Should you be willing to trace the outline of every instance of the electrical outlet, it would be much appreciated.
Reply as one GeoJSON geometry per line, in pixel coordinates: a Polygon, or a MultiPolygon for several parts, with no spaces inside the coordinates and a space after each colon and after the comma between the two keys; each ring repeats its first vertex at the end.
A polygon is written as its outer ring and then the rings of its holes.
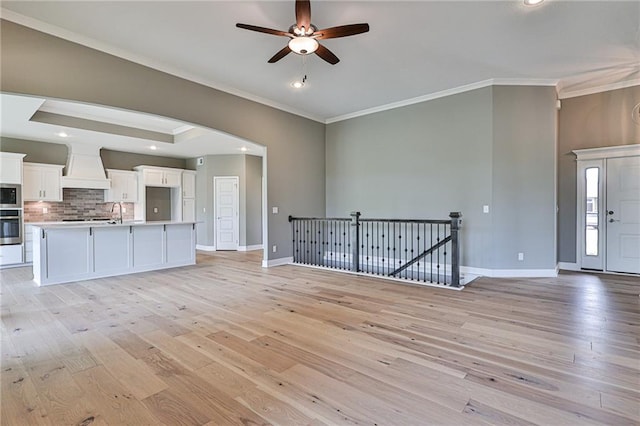
{"type": "Polygon", "coordinates": [[[44,213],[42,214],[46,214],[48,213],[48,209],[47,207],[43,207],[42,212],[44,213]]]}
{"type": "Polygon", "coordinates": [[[122,207],[122,212],[125,213],[126,213],[126,207],[122,207]]]}
{"type": "Polygon", "coordinates": [[[274,214],[278,214],[279,210],[279,208],[277,207],[272,207],[272,213],[274,214]]]}
{"type": "Polygon", "coordinates": [[[275,252],[273,253],[277,252],[277,247],[278,246],[274,245],[272,247],[272,252],[275,252]]]}
{"type": "Polygon", "coordinates": [[[154,207],[153,210],[154,213],[158,213],[158,208],[156,207],[154,207]]]}
{"type": "Polygon", "coordinates": [[[483,213],[489,213],[489,205],[484,205],[483,208],[483,213]]]}
{"type": "Polygon", "coordinates": [[[524,259],[524,253],[520,252],[519,254],[518,252],[518,261],[523,261],[524,259]]]}

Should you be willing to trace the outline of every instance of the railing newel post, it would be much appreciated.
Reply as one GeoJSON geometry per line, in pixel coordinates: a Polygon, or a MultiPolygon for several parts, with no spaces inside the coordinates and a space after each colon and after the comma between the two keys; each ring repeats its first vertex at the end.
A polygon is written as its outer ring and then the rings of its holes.
{"type": "Polygon", "coordinates": [[[352,219],[351,224],[350,234],[351,242],[351,254],[352,258],[351,265],[351,270],[354,272],[360,272],[360,263],[359,259],[360,255],[359,251],[360,239],[359,230],[360,224],[359,220],[361,213],[357,211],[350,213],[352,219]]]}
{"type": "Polygon", "coordinates": [[[460,253],[459,234],[459,230],[462,220],[462,212],[450,212],[449,216],[451,219],[451,261],[452,265],[451,276],[451,286],[456,287],[460,287],[460,253]]]}

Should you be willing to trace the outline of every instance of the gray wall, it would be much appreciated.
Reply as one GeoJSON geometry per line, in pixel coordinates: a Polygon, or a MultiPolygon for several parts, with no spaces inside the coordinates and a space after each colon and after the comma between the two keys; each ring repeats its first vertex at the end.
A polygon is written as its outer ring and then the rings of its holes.
{"type": "Polygon", "coordinates": [[[245,168],[246,188],[246,246],[262,244],[262,157],[247,155],[245,157],[246,166],[245,168]]]}
{"type": "Polygon", "coordinates": [[[171,194],[171,188],[157,187],[149,187],[145,187],[146,204],[146,220],[151,221],[167,221],[172,219],[171,210],[172,205],[171,194]]]}
{"type": "Polygon", "coordinates": [[[133,167],[141,165],[148,165],[162,167],[167,167],[183,169],[188,169],[186,159],[166,157],[142,154],[121,152],[105,149],[101,149],[100,154],[105,168],[109,169],[132,170],[133,167]]]}
{"type": "MultiPolygon", "coordinates": [[[[62,144],[51,143],[20,139],[0,137],[0,151],[26,154],[24,161],[38,163],[66,165],[68,153],[68,149],[66,145],[62,144]]],[[[100,155],[105,169],[109,169],[132,170],[133,166],[144,165],[149,165],[162,167],[187,168],[187,163],[185,159],[165,157],[116,151],[105,149],[100,149],[100,155]]]]}
{"type": "Polygon", "coordinates": [[[65,165],[67,160],[68,150],[66,145],[41,142],[3,137],[0,137],[0,151],[26,154],[23,161],[37,163],[65,165]]]}
{"type": "Polygon", "coordinates": [[[491,217],[482,213],[482,205],[491,204],[492,88],[485,88],[461,94],[330,124],[327,129],[327,216],[347,217],[350,211],[356,210],[369,217],[447,219],[451,211],[462,211],[464,216],[462,263],[467,266],[486,267],[491,251],[491,217]]]}
{"type": "MultiPolygon", "coordinates": [[[[196,184],[196,207],[198,224],[197,229],[198,244],[209,246],[215,245],[214,177],[227,176],[237,176],[239,180],[239,246],[246,246],[262,244],[262,209],[261,200],[262,158],[248,155],[211,155],[204,157],[204,165],[195,166],[197,171],[196,184]]],[[[195,165],[195,161],[189,163],[195,165]]]]}
{"type": "Polygon", "coordinates": [[[640,102],[640,86],[632,87],[562,100],[562,106],[559,112],[558,161],[558,184],[559,206],[558,229],[558,258],[560,262],[575,263],[576,259],[576,162],[572,150],[633,144],[640,144],[640,124],[633,123],[631,114],[634,106],[640,102]]]}
{"type": "Polygon", "coordinates": [[[328,125],[326,146],[327,182],[327,216],[347,216],[350,211],[357,210],[370,217],[447,219],[449,211],[461,211],[463,215],[462,248],[462,265],[490,269],[555,269],[555,205],[554,160],[556,127],[555,108],[555,90],[551,88],[505,86],[485,88],[328,125]],[[525,252],[525,260],[518,263],[516,254],[521,251],[525,252]],[[483,205],[490,206],[490,213],[483,214],[483,205]],[[537,175],[538,171],[546,174],[540,179],[537,175]],[[533,209],[529,200],[538,203],[533,209]]]}
{"type": "Polygon", "coordinates": [[[325,149],[325,125],[143,66],[3,20],[0,27],[2,59],[0,66],[0,82],[3,92],[25,94],[78,101],[143,112],[176,119],[225,132],[267,147],[267,200],[269,207],[278,206],[281,214],[268,216],[268,245],[278,244],[278,253],[267,252],[270,259],[291,256],[290,226],[287,219],[289,214],[320,215],[324,213],[325,173],[324,155],[325,149]],[[292,139],[291,135],[305,135],[292,139]]]}
{"type": "Polygon", "coordinates": [[[492,162],[493,178],[492,231],[493,237],[492,252],[493,258],[491,263],[495,269],[553,269],[556,265],[556,234],[555,159],[557,126],[556,92],[554,87],[493,86],[493,155],[492,162]],[[517,261],[517,254],[524,253],[524,261],[517,261]]]}

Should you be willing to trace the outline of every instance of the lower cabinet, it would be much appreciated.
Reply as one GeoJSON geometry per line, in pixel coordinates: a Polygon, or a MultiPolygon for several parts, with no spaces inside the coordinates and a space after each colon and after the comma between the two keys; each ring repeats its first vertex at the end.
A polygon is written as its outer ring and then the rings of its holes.
{"type": "Polygon", "coordinates": [[[24,224],[24,263],[31,263],[33,260],[33,230],[31,225],[24,224]]]}
{"type": "Polygon", "coordinates": [[[91,251],[90,228],[76,228],[66,230],[63,232],[48,232],[45,240],[47,256],[46,259],[46,276],[55,278],[62,281],[73,281],[82,279],[88,275],[91,271],[91,251]]]}
{"type": "Polygon", "coordinates": [[[128,225],[110,225],[90,227],[40,227],[33,225],[35,231],[33,243],[33,267],[34,281],[40,285],[45,285],[69,282],[195,264],[195,232],[193,223],[176,223],[178,224],[128,225]]]}
{"type": "Polygon", "coordinates": [[[195,263],[195,251],[189,249],[193,243],[192,231],[193,225],[191,224],[176,224],[166,229],[166,263],[170,265],[190,264],[195,263]]]}
{"type": "Polygon", "coordinates": [[[23,263],[22,257],[23,245],[21,244],[14,245],[6,245],[0,246],[0,266],[9,265],[17,265],[23,263]]]}
{"type": "Polygon", "coordinates": [[[93,240],[93,260],[94,264],[93,271],[98,274],[103,275],[113,275],[127,272],[131,267],[131,258],[130,227],[98,227],[92,228],[93,240]]]}
{"type": "Polygon", "coordinates": [[[137,227],[133,229],[133,268],[136,270],[146,270],[155,268],[161,266],[165,263],[164,257],[165,247],[165,225],[152,225],[154,226],[137,227]]]}

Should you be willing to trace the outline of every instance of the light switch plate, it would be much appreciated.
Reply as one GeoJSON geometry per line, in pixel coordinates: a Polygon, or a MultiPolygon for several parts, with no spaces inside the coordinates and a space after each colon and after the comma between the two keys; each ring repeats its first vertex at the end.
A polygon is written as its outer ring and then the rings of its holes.
{"type": "Polygon", "coordinates": [[[279,210],[278,207],[272,207],[272,213],[274,214],[278,214],[279,210]]]}
{"type": "Polygon", "coordinates": [[[489,205],[484,205],[483,208],[483,213],[489,213],[489,205]]]}

